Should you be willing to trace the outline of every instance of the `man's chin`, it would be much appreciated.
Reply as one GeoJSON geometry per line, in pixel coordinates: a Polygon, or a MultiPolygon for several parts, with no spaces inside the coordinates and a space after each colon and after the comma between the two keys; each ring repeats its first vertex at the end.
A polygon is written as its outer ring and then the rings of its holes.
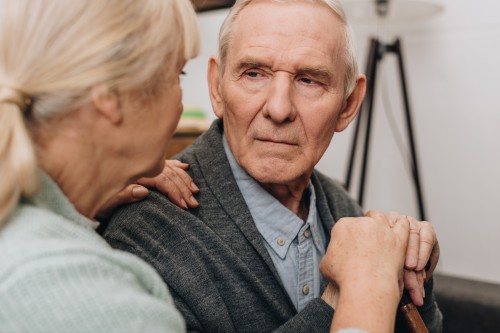
{"type": "Polygon", "coordinates": [[[249,171],[247,171],[256,181],[262,184],[273,185],[289,185],[299,181],[302,177],[290,168],[290,163],[289,162],[285,163],[274,163],[264,166],[260,166],[249,171]]]}

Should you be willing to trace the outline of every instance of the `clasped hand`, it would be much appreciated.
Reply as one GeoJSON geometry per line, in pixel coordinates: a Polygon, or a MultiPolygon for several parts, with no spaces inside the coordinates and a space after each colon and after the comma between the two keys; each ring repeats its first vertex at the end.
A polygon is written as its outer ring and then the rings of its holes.
{"type": "Polygon", "coordinates": [[[142,178],[138,180],[136,184],[132,184],[126,187],[107,202],[97,215],[97,219],[105,219],[110,216],[114,209],[122,205],[131,203],[143,200],[149,193],[148,188],[156,189],[166,195],[171,202],[184,209],[193,208],[197,207],[198,203],[192,194],[200,192],[198,188],[194,183],[191,178],[185,171],[189,169],[189,165],[176,160],[166,160],[164,168],[160,174],[152,178],[142,178]]]}
{"type": "MultiPolygon", "coordinates": [[[[439,246],[434,229],[430,223],[425,221],[418,221],[412,217],[399,214],[395,212],[384,213],[377,211],[368,211],[364,217],[352,217],[340,219],[335,225],[332,231],[331,240],[326,254],[321,263],[320,269],[325,278],[332,282],[327,289],[327,293],[330,297],[330,301],[334,302],[332,296],[342,289],[342,285],[354,281],[365,281],[375,287],[383,287],[388,284],[397,282],[401,297],[403,287],[408,290],[414,304],[420,306],[424,304],[425,291],[424,284],[432,275],[439,258],[439,246]]],[[[323,297],[328,303],[328,297],[323,297]]]]}

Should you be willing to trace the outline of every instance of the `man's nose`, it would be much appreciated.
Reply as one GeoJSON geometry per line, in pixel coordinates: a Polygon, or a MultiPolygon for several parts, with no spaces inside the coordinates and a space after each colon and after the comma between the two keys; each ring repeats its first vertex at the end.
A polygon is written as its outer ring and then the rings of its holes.
{"type": "Polygon", "coordinates": [[[263,115],[277,123],[281,123],[287,121],[293,121],[297,115],[292,101],[292,93],[293,83],[291,78],[287,75],[275,75],[269,88],[267,100],[263,110],[263,115]]]}

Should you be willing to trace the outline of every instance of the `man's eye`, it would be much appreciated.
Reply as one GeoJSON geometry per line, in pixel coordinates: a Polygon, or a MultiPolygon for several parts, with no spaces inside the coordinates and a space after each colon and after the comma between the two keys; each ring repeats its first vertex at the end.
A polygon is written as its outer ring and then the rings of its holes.
{"type": "Polygon", "coordinates": [[[177,78],[178,80],[178,82],[182,82],[185,78],[187,74],[184,70],[181,70],[177,78]]]}
{"type": "Polygon", "coordinates": [[[301,78],[298,80],[308,85],[316,83],[315,81],[309,78],[305,77],[301,78]]]}
{"type": "Polygon", "coordinates": [[[248,71],[244,73],[246,74],[245,75],[252,78],[256,78],[259,77],[259,73],[255,71],[248,71]]]}

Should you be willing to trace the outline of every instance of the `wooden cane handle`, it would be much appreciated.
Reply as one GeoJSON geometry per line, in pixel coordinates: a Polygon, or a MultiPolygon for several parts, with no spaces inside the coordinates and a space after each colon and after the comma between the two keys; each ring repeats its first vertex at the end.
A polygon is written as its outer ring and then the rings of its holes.
{"type": "Polygon", "coordinates": [[[418,311],[413,303],[409,303],[399,307],[400,312],[404,315],[410,332],[415,333],[429,333],[418,311]]]}

